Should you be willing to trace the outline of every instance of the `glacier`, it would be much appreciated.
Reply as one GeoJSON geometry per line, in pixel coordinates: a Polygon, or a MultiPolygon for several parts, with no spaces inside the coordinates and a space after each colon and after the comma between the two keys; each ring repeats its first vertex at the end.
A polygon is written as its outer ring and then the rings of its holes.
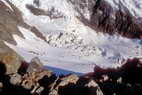
{"type": "MultiPolygon", "coordinates": [[[[136,57],[141,58],[142,54],[142,41],[139,39],[131,39],[123,37],[118,34],[110,35],[99,32],[99,33],[88,26],[85,25],[77,18],[80,17],[80,13],[84,13],[84,17],[89,20],[90,18],[91,11],[86,7],[81,10],[76,10],[76,7],[78,7],[78,3],[75,7],[69,0],[39,0],[40,2],[39,6],[35,5],[34,0],[8,0],[13,4],[22,12],[23,17],[24,21],[30,25],[35,27],[46,37],[46,41],[40,38],[35,35],[28,29],[18,26],[19,30],[24,36],[26,38],[22,38],[14,34],[13,37],[17,43],[17,45],[13,45],[9,43],[5,42],[6,45],[13,49],[24,58],[28,63],[34,57],[39,57],[44,64],[44,66],[51,67],[49,68],[58,73],[61,71],[56,69],[66,70],[60,73],[66,73],[66,71],[78,73],[82,74],[86,73],[93,72],[95,66],[97,65],[104,68],[116,68],[122,65],[122,62],[129,58],[133,58],[136,57]],[[25,6],[30,5],[34,7],[42,10],[46,12],[51,12],[52,17],[62,14],[63,16],[59,18],[55,19],[50,16],[46,15],[35,15],[25,6]],[[53,7],[55,11],[52,12],[53,7]]],[[[106,0],[116,11],[120,4],[131,12],[133,16],[141,17],[141,7],[142,3],[140,1],[132,0],[127,1],[125,0],[106,0]]],[[[81,0],[77,0],[76,2],[81,2],[81,0]]],[[[87,0],[85,1],[91,1],[87,0]]]]}

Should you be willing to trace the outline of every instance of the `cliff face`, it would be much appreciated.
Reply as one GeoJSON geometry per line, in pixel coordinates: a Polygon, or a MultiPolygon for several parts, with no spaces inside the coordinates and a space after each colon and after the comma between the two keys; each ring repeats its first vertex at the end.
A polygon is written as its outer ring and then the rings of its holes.
{"type": "Polygon", "coordinates": [[[1,0],[0,2],[0,57],[1,55],[1,54],[6,53],[8,53],[12,51],[10,48],[5,45],[3,41],[5,41],[9,42],[13,44],[17,44],[16,43],[13,38],[12,35],[15,34],[16,34],[22,37],[22,34],[18,31],[17,24],[18,26],[21,20],[20,19],[21,16],[20,15],[19,16],[20,12],[18,14],[18,10],[17,13],[14,11],[10,10],[10,8],[5,5],[1,0]]]}
{"type": "MultiPolygon", "coordinates": [[[[91,19],[92,24],[99,28],[100,29],[104,32],[106,32],[110,34],[118,33],[119,34],[123,36],[125,36],[131,38],[141,38],[142,34],[142,27],[141,29],[142,23],[140,21],[141,18],[137,18],[137,17],[132,15],[130,11],[124,6],[122,6],[120,5],[121,3],[119,5],[115,5],[120,7],[116,9],[111,6],[107,1],[103,0],[98,0],[99,3],[94,6],[94,9],[91,19]]],[[[128,2],[129,4],[129,1],[128,2]]]]}
{"type": "Polygon", "coordinates": [[[78,18],[86,25],[90,27],[95,30],[97,30],[97,32],[101,32],[111,34],[109,35],[115,34],[119,34],[126,37],[131,38],[137,38],[141,39],[142,34],[142,30],[141,25],[142,27],[141,19],[141,15],[137,15],[141,13],[141,9],[139,6],[138,10],[136,10],[140,3],[134,0],[126,1],[128,2],[121,0],[114,0],[110,1],[104,0],[90,0],[92,1],[87,0],[81,1],[77,0],[76,2],[77,2],[81,2],[79,3],[74,4],[75,2],[75,1],[72,0],[72,2],[74,5],[75,5],[75,9],[79,12],[80,16],[78,18]],[[88,11],[88,17],[85,17],[85,15],[87,12],[79,10],[81,9],[85,9],[85,7],[88,11]],[[80,4],[81,5],[76,5],[76,4],[80,4]],[[132,8],[130,7],[133,6],[132,8]]]}
{"type": "MultiPolygon", "coordinates": [[[[131,0],[128,2],[120,0],[116,1],[116,0],[109,1],[105,0],[66,0],[65,7],[65,9],[67,5],[71,6],[74,10],[74,13],[76,17],[86,25],[90,27],[98,32],[100,31],[105,33],[112,34],[118,33],[119,34],[126,37],[131,38],[141,38],[142,31],[141,27],[142,25],[140,13],[142,8],[140,6],[141,3],[139,1],[131,0]]],[[[9,6],[4,5],[4,2],[0,1],[0,7],[1,16],[0,20],[1,34],[1,39],[5,39],[7,41],[12,41],[7,39],[12,39],[11,33],[12,34],[17,34],[21,36],[23,35],[19,32],[18,33],[17,25],[21,25],[26,27],[27,28],[31,28],[35,33],[36,34],[43,39],[46,39],[38,32],[37,27],[32,27],[25,23],[24,19],[23,21],[23,16],[21,10],[16,7],[15,4],[11,3],[15,0],[11,1],[8,1],[12,9],[12,11],[9,6]],[[1,31],[8,31],[7,33],[1,31]]],[[[27,3],[25,7],[27,7],[34,15],[43,16],[48,16],[52,19],[66,18],[67,15],[69,10],[66,10],[66,14],[64,13],[56,12],[59,11],[56,7],[53,6],[53,10],[52,8],[47,11],[43,9],[39,8],[42,4],[40,0],[32,0],[29,2],[33,2],[33,5],[27,3]]],[[[68,14],[71,15],[73,14],[68,14]]]]}
{"type": "MultiPolygon", "coordinates": [[[[70,17],[71,19],[74,15],[76,17],[86,25],[90,27],[96,31],[99,32],[107,33],[111,35],[114,34],[119,34],[126,37],[131,38],[141,38],[142,31],[141,26],[142,26],[141,17],[141,2],[139,1],[131,0],[127,2],[128,1],[118,0],[114,0],[110,1],[104,0],[68,0],[58,1],[59,4],[63,4],[62,8],[60,7],[56,3],[50,4],[50,0],[49,2],[48,0],[43,2],[39,0],[30,0],[29,2],[25,3],[25,7],[33,13],[33,15],[40,16],[46,16],[50,17],[51,20],[59,21],[57,24],[60,22],[60,18],[62,23],[58,26],[63,26],[61,27],[62,29],[67,26],[63,24],[68,24],[67,22],[69,21],[70,23],[70,17]],[[44,6],[44,2],[47,3],[47,6],[44,6]]],[[[18,1],[12,0],[13,1],[9,1],[15,5],[20,4],[22,3],[18,1]],[[18,2],[17,4],[15,3],[18,2]]],[[[21,9],[19,8],[20,12],[22,10],[25,10],[22,6],[21,9]]],[[[44,33],[46,31],[43,31],[42,32],[40,28],[39,31],[44,33]]],[[[26,14],[24,18],[28,18],[26,16],[26,14]]],[[[31,23],[29,19],[28,23],[31,23]]],[[[26,2],[27,1],[23,1],[21,2],[26,2]]],[[[23,17],[19,17],[20,19],[23,17]]]]}
{"type": "Polygon", "coordinates": [[[17,7],[16,7],[11,3],[8,1],[4,1],[8,3],[4,3],[3,1],[0,1],[0,53],[7,53],[11,51],[13,51],[3,43],[5,42],[3,41],[6,41],[12,44],[15,44],[16,46],[16,43],[13,37],[13,35],[17,35],[23,38],[24,38],[21,32],[19,31],[18,26],[23,26],[23,27],[31,29],[35,34],[44,39],[44,38],[40,32],[38,32],[38,30],[36,28],[29,25],[25,23],[23,19],[22,14],[17,7]],[[5,5],[8,4],[9,4],[9,6],[5,5]],[[10,6],[12,7],[9,7],[10,6]]]}
{"type": "Polygon", "coordinates": [[[7,40],[12,38],[12,35],[9,34],[12,33],[10,34],[15,33],[17,32],[18,34],[17,30],[18,32],[18,28],[16,31],[16,26],[18,22],[17,20],[16,22],[16,15],[13,13],[12,12],[1,0],[0,3],[0,28],[1,26],[0,30],[1,28],[0,33],[1,33],[0,38],[3,39],[7,40]],[[9,31],[10,30],[12,31],[9,31]]]}

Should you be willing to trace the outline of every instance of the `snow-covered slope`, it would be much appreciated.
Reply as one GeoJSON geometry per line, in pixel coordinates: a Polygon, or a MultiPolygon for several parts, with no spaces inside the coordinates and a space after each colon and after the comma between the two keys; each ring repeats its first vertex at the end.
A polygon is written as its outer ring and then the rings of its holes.
{"type": "MultiPolygon", "coordinates": [[[[90,8],[86,7],[88,5],[84,5],[83,1],[79,0],[74,6],[74,0],[40,0],[39,4],[35,4],[33,0],[8,0],[12,3],[22,12],[23,16],[25,22],[32,26],[35,26],[39,31],[45,35],[47,41],[44,41],[36,36],[29,30],[18,26],[20,31],[24,35],[25,39],[22,38],[16,35],[12,35],[17,43],[17,45],[15,46],[6,42],[5,43],[10,47],[16,51],[21,55],[29,62],[33,57],[37,56],[41,59],[45,66],[48,66],[57,68],[70,71],[81,73],[87,73],[93,71],[95,64],[105,68],[110,67],[116,67],[121,65],[120,62],[128,58],[138,57],[142,57],[142,49],[141,40],[132,39],[124,38],[116,34],[112,36],[108,35],[109,34],[98,33],[94,30],[88,26],[85,25],[77,18],[83,15],[86,19],[90,19],[91,11],[90,13],[90,8]],[[30,9],[25,6],[29,5],[37,11],[36,9],[41,9],[39,10],[45,13],[38,15],[33,14],[30,9]],[[85,6],[82,9],[78,10],[80,4],[85,6]],[[50,11],[50,15],[48,14],[50,11]]],[[[121,4],[122,2],[116,2],[117,0],[111,0],[113,1],[107,0],[113,7],[115,3],[121,4]]],[[[142,9],[135,11],[136,8],[132,8],[139,17],[139,11],[142,9]]],[[[122,6],[127,5],[123,2],[122,6]]],[[[128,9],[131,8],[128,4],[128,9]]],[[[126,0],[118,0],[120,1],[124,1],[126,0]]],[[[90,4],[89,2],[84,4],[90,4]]],[[[128,0],[131,1],[136,1],[134,0],[128,0]]],[[[132,3],[134,2],[130,2],[130,4],[132,3]]]]}
{"type": "Polygon", "coordinates": [[[92,35],[96,33],[91,34],[92,38],[94,41],[94,43],[92,39],[92,43],[89,44],[91,45],[83,45],[79,44],[82,46],[76,45],[74,49],[73,47],[73,46],[65,47],[67,48],[63,47],[57,48],[56,46],[54,47],[50,45],[46,42],[38,38],[31,32],[31,34],[28,32],[29,30],[19,27],[19,29],[24,35],[26,39],[23,39],[19,37],[16,35],[14,35],[14,37],[17,43],[17,46],[16,46],[6,43],[8,46],[12,48],[25,58],[25,60],[30,61],[33,57],[37,56],[41,59],[45,66],[55,67],[58,68],[75,72],[82,73],[92,72],[95,65],[98,65],[104,67],[116,67],[122,65],[118,63],[124,59],[122,58],[128,58],[132,57],[141,56],[141,45],[135,41],[134,41],[127,39],[115,37],[111,37],[99,36],[92,35]],[[94,39],[94,37],[95,37],[97,38],[94,39]],[[102,39],[101,41],[99,40],[102,39]]]}
{"type": "Polygon", "coordinates": [[[140,0],[104,0],[111,4],[112,7],[113,5],[113,8],[118,9],[122,8],[120,9],[124,8],[122,9],[127,9],[133,16],[138,17],[136,18],[142,17],[142,1],[140,0]]]}

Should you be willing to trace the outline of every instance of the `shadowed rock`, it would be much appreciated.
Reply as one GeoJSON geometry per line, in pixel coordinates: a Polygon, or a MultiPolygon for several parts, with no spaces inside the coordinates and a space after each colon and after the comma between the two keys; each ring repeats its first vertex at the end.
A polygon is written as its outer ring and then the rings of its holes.
{"type": "Polygon", "coordinates": [[[119,68],[115,69],[112,68],[106,69],[101,68],[97,67],[95,68],[94,77],[95,80],[99,85],[101,89],[105,95],[115,95],[113,94],[120,95],[138,95],[138,93],[142,93],[142,81],[141,77],[138,76],[142,73],[142,62],[138,59],[129,59],[129,60],[119,68]]]}
{"type": "MultiPolygon", "coordinates": [[[[142,26],[141,18],[138,18],[132,15],[128,9],[120,6],[118,9],[114,9],[106,0],[94,0],[94,2],[88,2],[86,1],[88,0],[83,0],[87,2],[85,4],[89,6],[86,6],[86,9],[87,7],[90,13],[90,19],[87,19],[84,15],[84,13],[79,12],[80,16],[78,16],[78,19],[82,22],[87,26],[88,26],[98,32],[101,32],[106,33],[111,35],[118,34],[119,34],[125,37],[132,38],[136,38],[141,39],[142,37],[142,30],[141,26],[142,26]]],[[[80,4],[83,2],[80,0],[77,1],[81,3],[77,3],[80,4]]],[[[80,8],[76,7],[74,7],[78,9],[80,8]]]]}

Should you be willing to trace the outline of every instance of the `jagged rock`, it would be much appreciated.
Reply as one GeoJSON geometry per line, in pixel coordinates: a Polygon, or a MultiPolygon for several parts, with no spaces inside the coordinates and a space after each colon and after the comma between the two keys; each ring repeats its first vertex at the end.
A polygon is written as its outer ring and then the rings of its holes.
{"type": "Polygon", "coordinates": [[[54,88],[58,91],[58,88],[64,86],[65,86],[71,83],[72,84],[76,84],[77,80],[78,82],[79,77],[77,75],[73,74],[66,76],[62,78],[56,79],[58,81],[55,81],[55,84],[57,85],[53,85],[53,89],[54,88]],[[57,84],[57,83],[59,80],[60,82],[57,84]],[[55,86],[56,87],[54,87],[54,86],[55,86]]]}
{"type": "Polygon", "coordinates": [[[55,82],[50,85],[50,91],[49,95],[60,95],[59,92],[60,88],[67,86],[70,84],[74,84],[75,85],[79,78],[77,75],[71,74],[72,75],[68,75],[61,78],[58,77],[58,78],[54,81],[55,82]]]}
{"type": "Polygon", "coordinates": [[[35,93],[39,94],[45,89],[42,87],[38,87],[40,88],[36,89],[35,93]]]}
{"type": "Polygon", "coordinates": [[[118,7],[120,8],[118,9],[117,10],[112,7],[107,1],[103,0],[96,0],[99,2],[95,4],[92,16],[90,21],[92,21],[90,22],[94,24],[93,25],[102,31],[102,32],[111,34],[115,34],[116,32],[123,36],[130,38],[141,38],[142,33],[142,29],[141,27],[142,23],[138,22],[136,17],[131,15],[127,8],[118,7]]]}
{"type": "Polygon", "coordinates": [[[33,26],[31,26],[24,22],[21,11],[13,4],[8,0],[3,0],[11,7],[9,7],[1,0],[0,1],[0,53],[4,51],[5,51],[5,47],[7,51],[7,46],[3,44],[3,41],[9,42],[10,43],[16,45],[16,43],[13,37],[14,34],[19,36],[23,38],[24,38],[23,34],[19,31],[18,26],[21,26],[31,30],[33,33],[42,39],[46,40],[44,39],[46,38],[42,35],[43,34],[39,32],[38,29],[37,29],[33,26]]]}
{"type": "Polygon", "coordinates": [[[71,74],[71,75],[63,77],[62,79],[61,77],[61,81],[58,86],[64,86],[69,84],[70,83],[76,84],[77,80],[78,82],[79,77],[76,75],[75,74],[71,74]]]}
{"type": "Polygon", "coordinates": [[[44,89],[42,86],[41,88],[39,84],[38,84],[36,85],[35,85],[31,91],[31,94],[36,94],[40,95],[41,93],[44,89]]]}
{"type": "Polygon", "coordinates": [[[87,84],[84,86],[91,87],[97,87],[99,85],[93,80],[92,80],[87,84]]]}
{"type": "Polygon", "coordinates": [[[138,93],[142,93],[141,90],[142,90],[141,86],[142,88],[142,81],[141,77],[138,76],[142,73],[142,63],[139,59],[135,58],[136,59],[129,59],[119,68],[113,69],[109,68],[107,69],[103,69],[99,67],[95,67],[94,78],[105,95],[113,95],[115,93],[117,95],[137,95],[138,93]],[[104,80],[104,79],[103,75],[108,76],[107,80],[104,80]]]}
{"type": "Polygon", "coordinates": [[[21,14],[17,9],[16,11],[16,7],[13,6],[14,11],[13,11],[8,7],[1,1],[0,2],[0,14],[1,12],[0,17],[0,40],[8,41],[9,42],[13,44],[16,44],[12,36],[12,34],[16,34],[22,37],[22,35],[18,30],[17,25],[20,25],[18,24],[23,23],[22,19],[21,14]]]}
{"type": "Polygon", "coordinates": [[[122,82],[125,83],[135,84],[136,83],[142,84],[142,78],[139,76],[142,72],[142,63],[139,59],[136,58],[132,59],[128,59],[126,63],[120,68],[119,72],[123,73],[121,74],[122,78],[122,82]]]}
{"type": "Polygon", "coordinates": [[[0,54],[0,60],[5,66],[6,70],[6,74],[10,74],[17,73],[17,72],[21,65],[22,59],[19,55],[14,52],[10,52],[5,54],[0,54]]]}
{"type": "Polygon", "coordinates": [[[51,77],[52,73],[52,72],[47,70],[43,70],[39,72],[34,72],[25,74],[22,79],[23,81],[22,80],[22,85],[24,88],[31,89],[33,86],[37,86],[38,89],[38,84],[39,86],[38,81],[44,77],[45,76],[51,77]]]}
{"type": "Polygon", "coordinates": [[[32,59],[28,68],[27,71],[28,72],[30,73],[39,71],[43,69],[43,65],[40,60],[40,59],[36,57],[32,59]]]}
{"type": "Polygon", "coordinates": [[[79,93],[79,95],[104,95],[97,82],[91,77],[82,76],[82,78],[81,76],[77,83],[76,85],[77,85],[80,90],[79,93]]]}
{"type": "Polygon", "coordinates": [[[57,90],[53,89],[49,94],[50,95],[59,95],[57,90]]]}
{"type": "MultiPolygon", "coordinates": [[[[142,62],[137,59],[132,59],[134,60],[129,60],[119,68],[115,69],[103,69],[99,67],[96,68],[94,73],[90,73],[84,76],[78,77],[79,76],[73,74],[64,76],[52,77],[55,75],[50,71],[46,70],[34,71],[29,73],[29,72],[26,73],[22,76],[17,73],[9,75],[7,75],[1,74],[0,81],[3,81],[1,82],[0,83],[0,94],[2,90],[3,92],[3,84],[6,88],[4,89],[8,89],[8,85],[5,83],[8,83],[14,89],[15,85],[18,85],[15,87],[20,87],[20,86],[24,87],[22,90],[25,93],[31,93],[27,95],[116,95],[140,95],[138,94],[142,93],[142,85],[141,78],[135,74],[139,74],[140,76],[142,69],[142,62]],[[28,90],[25,92],[25,88],[28,90]],[[116,76],[117,73],[117,78],[116,76]],[[107,75],[107,79],[106,77],[107,75]],[[9,79],[10,77],[10,81],[9,79]]],[[[3,66],[3,65],[1,67],[2,70],[3,66]]],[[[22,88],[17,88],[20,89],[22,88]]]]}
{"type": "Polygon", "coordinates": [[[88,84],[85,85],[86,87],[88,87],[88,88],[92,88],[92,89],[90,89],[91,91],[90,91],[91,92],[91,95],[96,94],[96,95],[104,95],[99,86],[94,80],[91,80],[88,84]],[[93,89],[94,88],[94,89],[93,89]]]}
{"type": "Polygon", "coordinates": [[[14,85],[19,85],[20,84],[22,80],[22,76],[17,73],[16,74],[10,75],[10,82],[14,85]]]}

